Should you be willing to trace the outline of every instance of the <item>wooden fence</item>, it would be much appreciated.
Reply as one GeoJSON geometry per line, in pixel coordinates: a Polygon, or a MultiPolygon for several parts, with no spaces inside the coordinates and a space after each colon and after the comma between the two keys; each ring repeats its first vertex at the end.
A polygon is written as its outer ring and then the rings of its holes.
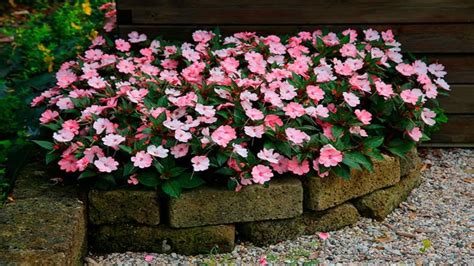
{"type": "Polygon", "coordinates": [[[312,31],[319,28],[327,28],[331,30],[338,31],[348,28],[359,29],[373,28],[380,30],[391,28],[401,43],[404,51],[408,51],[419,57],[425,56],[429,59],[436,60],[445,65],[448,72],[447,80],[451,85],[452,91],[451,96],[442,98],[441,102],[449,117],[449,122],[432,138],[432,142],[425,144],[431,146],[474,146],[474,0],[408,0],[402,1],[388,0],[217,0],[117,0],[119,30],[123,36],[134,30],[171,39],[185,40],[190,38],[192,32],[197,29],[212,29],[218,26],[223,34],[230,34],[240,31],[255,31],[262,34],[288,34],[303,30],[312,31]]]}

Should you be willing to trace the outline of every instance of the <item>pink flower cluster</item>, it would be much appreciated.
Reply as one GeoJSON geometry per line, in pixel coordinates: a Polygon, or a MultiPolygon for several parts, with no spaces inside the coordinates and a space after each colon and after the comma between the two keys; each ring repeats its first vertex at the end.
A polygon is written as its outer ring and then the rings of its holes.
{"type": "Polygon", "coordinates": [[[284,40],[277,36],[260,36],[251,32],[242,32],[223,38],[208,31],[197,31],[192,35],[194,42],[178,44],[160,40],[149,40],[148,36],[133,31],[126,39],[116,39],[110,47],[99,35],[87,52],[75,61],[65,62],[57,73],[57,85],[38,96],[32,102],[33,106],[45,105],[46,109],[40,119],[41,124],[53,129],[54,153],[60,154],[59,167],[66,172],[82,172],[86,171],[114,173],[128,165],[132,167],[128,183],[137,185],[141,171],[159,169],[165,179],[172,177],[166,170],[170,158],[197,175],[202,171],[225,173],[237,188],[254,183],[263,185],[277,175],[288,173],[300,176],[314,174],[323,177],[333,170],[337,171],[352,165],[351,158],[376,157],[386,143],[414,143],[426,136],[429,128],[435,125],[440,111],[427,105],[435,101],[439,91],[449,91],[449,86],[443,79],[446,73],[439,63],[428,64],[420,60],[410,61],[403,58],[400,47],[391,30],[380,32],[370,29],[361,33],[348,29],[341,33],[303,32],[284,40]],[[383,144],[374,145],[377,137],[384,138],[383,144]]]}

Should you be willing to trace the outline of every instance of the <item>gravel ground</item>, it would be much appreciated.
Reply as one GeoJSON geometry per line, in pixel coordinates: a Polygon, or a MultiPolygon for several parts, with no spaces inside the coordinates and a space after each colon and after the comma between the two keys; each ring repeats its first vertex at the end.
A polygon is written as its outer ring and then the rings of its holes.
{"type": "Polygon", "coordinates": [[[474,213],[473,209],[474,159],[474,150],[462,149],[427,149],[419,151],[424,163],[422,175],[424,179],[422,185],[413,191],[408,200],[397,209],[383,222],[379,222],[364,218],[354,225],[335,232],[330,232],[330,237],[323,241],[318,235],[304,236],[292,241],[287,241],[261,248],[248,243],[243,243],[237,246],[232,253],[191,256],[182,256],[174,253],[167,255],[148,253],[117,253],[105,255],[90,255],[86,260],[86,264],[91,265],[118,264],[122,265],[205,264],[252,264],[277,263],[347,263],[352,262],[375,263],[401,263],[420,264],[425,263],[474,264],[474,213]]]}

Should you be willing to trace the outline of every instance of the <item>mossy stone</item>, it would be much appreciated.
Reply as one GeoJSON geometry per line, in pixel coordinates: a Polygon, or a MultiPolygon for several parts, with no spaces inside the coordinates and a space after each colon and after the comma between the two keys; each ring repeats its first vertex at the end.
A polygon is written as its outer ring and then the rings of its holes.
{"type": "Polygon", "coordinates": [[[391,187],[378,190],[370,194],[357,199],[353,202],[359,211],[363,216],[370,217],[378,220],[382,220],[397,207],[398,207],[401,202],[405,201],[412,190],[420,185],[422,181],[419,171],[415,170],[400,180],[400,182],[391,187]]]}
{"type": "Polygon", "coordinates": [[[169,218],[171,227],[179,228],[219,224],[228,224],[232,223],[290,218],[301,215],[303,211],[302,203],[303,197],[303,191],[301,183],[297,178],[283,178],[272,180],[268,187],[257,185],[247,186],[238,192],[232,191],[222,188],[203,187],[183,192],[180,198],[172,198],[169,202],[169,218]]]}
{"type": "Polygon", "coordinates": [[[307,211],[303,214],[302,219],[305,226],[304,234],[314,234],[319,232],[323,232],[334,231],[349,225],[354,224],[359,220],[360,216],[356,208],[352,204],[348,203],[345,203],[323,211],[313,212],[315,211],[307,211]]]}
{"type": "Polygon", "coordinates": [[[317,212],[311,211],[305,211],[303,215],[295,218],[276,220],[250,222],[237,225],[238,234],[243,240],[247,240],[259,246],[275,243],[285,240],[290,240],[304,234],[308,235],[320,232],[324,232],[336,230],[348,225],[356,223],[360,217],[355,207],[351,203],[346,203],[324,211],[317,212]]]}
{"type": "Polygon", "coordinates": [[[67,198],[61,199],[57,198],[55,199],[40,197],[36,198],[20,199],[5,205],[0,212],[0,264],[18,263],[19,264],[35,264],[36,261],[44,262],[49,258],[64,258],[63,265],[68,265],[79,264],[84,252],[86,243],[86,220],[85,207],[83,203],[76,199],[67,198]],[[24,256],[14,258],[15,254],[23,254],[24,256]],[[43,259],[42,254],[47,254],[43,259]]]}
{"type": "Polygon", "coordinates": [[[145,191],[120,189],[120,190],[105,191],[93,190],[89,192],[89,221],[93,224],[99,225],[102,224],[127,223],[131,222],[135,223],[151,225],[156,225],[160,223],[160,207],[156,191],[145,191]]]}
{"type": "Polygon", "coordinates": [[[235,229],[233,225],[226,225],[208,226],[178,229],[171,228],[165,225],[153,226],[122,224],[118,225],[104,225],[96,227],[90,234],[90,240],[92,248],[96,251],[101,252],[112,252],[141,251],[163,253],[175,252],[181,254],[189,255],[207,253],[212,251],[225,252],[229,252],[233,250],[235,237],[235,229]]]}
{"type": "Polygon", "coordinates": [[[79,197],[76,185],[60,183],[55,184],[51,179],[57,177],[55,170],[48,167],[41,163],[32,163],[24,166],[20,171],[17,177],[13,191],[13,199],[37,198],[40,197],[54,199],[61,198],[59,199],[68,198],[75,199],[79,197]]]}
{"type": "Polygon", "coordinates": [[[400,179],[400,168],[399,159],[395,157],[384,155],[384,160],[374,160],[373,165],[374,171],[370,172],[366,170],[351,170],[350,179],[345,180],[341,177],[332,174],[327,177],[312,177],[304,179],[305,207],[312,210],[319,211],[333,207],[343,203],[351,199],[365,195],[378,189],[390,186],[396,184],[400,179]]]}
{"type": "Polygon", "coordinates": [[[421,164],[421,160],[418,154],[416,147],[411,150],[405,155],[405,158],[400,158],[400,167],[401,175],[402,177],[407,175],[411,173],[410,172],[419,168],[421,164]]]}

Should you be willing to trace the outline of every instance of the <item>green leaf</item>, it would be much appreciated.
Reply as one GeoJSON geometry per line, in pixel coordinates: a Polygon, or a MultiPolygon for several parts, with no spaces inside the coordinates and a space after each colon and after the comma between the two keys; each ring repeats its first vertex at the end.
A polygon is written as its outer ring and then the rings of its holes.
{"type": "MultiPolygon", "coordinates": [[[[353,160],[359,164],[363,165],[366,169],[372,172],[373,170],[373,165],[370,159],[369,159],[363,154],[359,152],[351,152],[349,156],[350,156],[352,160],[353,160]]],[[[345,155],[346,157],[346,154],[345,155]]]]}
{"type": "Polygon", "coordinates": [[[376,136],[374,137],[370,137],[366,138],[364,142],[364,146],[367,148],[371,148],[372,149],[377,148],[382,145],[384,141],[384,137],[382,136],[376,136]]]}
{"type": "Polygon", "coordinates": [[[350,179],[350,169],[346,166],[342,165],[336,166],[338,167],[333,168],[333,171],[337,176],[341,177],[346,180],[350,179]]]}
{"type": "Polygon", "coordinates": [[[195,174],[193,175],[189,173],[188,174],[184,174],[177,178],[176,181],[182,189],[183,188],[189,189],[193,188],[198,187],[204,184],[205,183],[203,179],[202,179],[197,175],[195,174]]]}
{"type": "Polygon", "coordinates": [[[83,173],[82,172],[78,178],[78,180],[79,180],[91,177],[97,176],[97,173],[91,170],[85,170],[83,173]]]}
{"type": "Polygon", "coordinates": [[[217,166],[221,166],[228,160],[229,156],[226,154],[222,152],[217,152],[216,154],[217,166]]]}
{"type": "Polygon", "coordinates": [[[172,180],[166,180],[168,181],[164,182],[161,188],[162,188],[163,192],[172,197],[178,198],[181,194],[182,189],[176,181],[172,180]]]}
{"type": "Polygon", "coordinates": [[[116,184],[114,176],[112,174],[108,174],[106,175],[100,176],[100,178],[98,178],[95,184],[95,185],[97,188],[107,190],[112,188],[116,186],[116,184]]]}
{"type": "Polygon", "coordinates": [[[345,153],[343,159],[342,163],[343,163],[351,168],[359,170],[361,170],[361,168],[357,162],[353,159],[350,153],[345,153]]]}
{"type": "Polygon", "coordinates": [[[369,156],[376,159],[380,160],[384,160],[384,158],[378,149],[372,149],[372,150],[366,153],[369,156]]]}
{"type": "Polygon", "coordinates": [[[223,167],[218,170],[214,172],[217,174],[228,176],[236,176],[236,171],[228,167],[223,167]]]}
{"type": "Polygon", "coordinates": [[[135,170],[135,169],[132,163],[131,162],[127,162],[129,163],[125,164],[123,171],[123,176],[128,176],[132,174],[135,170]]]}
{"type": "Polygon", "coordinates": [[[52,142],[46,141],[36,140],[34,140],[32,141],[41,147],[48,150],[53,150],[53,148],[54,144],[52,142]]]}
{"type": "Polygon", "coordinates": [[[280,142],[275,145],[277,149],[287,157],[292,157],[292,152],[290,144],[287,142],[280,142]]]}
{"type": "Polygon", "coordinates": [[[47,165],[54,161],[60,157],[58,154],[54,153],[50,153],[46,154],[45,160],[47,165]]]}
{"type": "Polygon", "coordinates": [[[165,172],[165,168],[160,162],[156,161],[153,165],[160,174],[163,174],[165,172]]]}
{"type": "Polygon", "coordinates": [[[119,148],[124,151],[128,153],[128,154],[132,154],[133,151],[132,148],[124,145],[119,145],[119,148]]]}
{"type": "Polygon", "coordinates": [[[181,167],[174,167],[169,170],[170,175],[168,176],[173,177],[179,176],[187,170],[187,168],[181,167]]]}
{"type": "Polygon", "coordinates": [[[159,176],[158,174],[154,172],[148,171],[149,172],[145,172],[138,174],[138,179],[142,185],[143,184],[145,186],[155,188],[159,185],[159,176]]]}

